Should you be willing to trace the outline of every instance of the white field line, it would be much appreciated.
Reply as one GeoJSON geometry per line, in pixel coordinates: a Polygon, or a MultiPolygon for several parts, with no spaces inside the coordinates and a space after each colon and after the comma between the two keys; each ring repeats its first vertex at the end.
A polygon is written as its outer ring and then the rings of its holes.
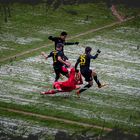
{"type": "Polygon", "coordinates": [[[85,123],[73,121],[65,119],[54,117],[46,115],[42,115],[34,113],[22,111],[20,110],[13,109],[0,107],[0,109],[5,110],[9,112],[12,112],[25,115],[30,116],[32,116],[40,118],[46,120],[52,120],[60,122],[63,122],[67,124],[71,124],[85,127],[92,128],[101,129],[109,132],[113,130],[110,128],[103,127],[95,125],[85,123]]]}
{"type": "MultiPolygon", "coordinates": [[[[72,37],[68,38],[68,40],[69,40],[85,35],[90,34],[90,33],[99,31],[105,29],[118,25],[127,21],[131,20],[135,18],[135,16],[131,16],[133,17],[130,17],[121,22],[118,21],[110,24],[109,25],[105,25],[105,26],[94,29],[92,29],[88,31],[81,33],[72,37]]],[[[27,54],[37,51],[41,49],[46,48],[46,45],[44,46],[43,46],[33,49],[20,53],[12,56],[1,59],[0,62],[4,62],[4,61],[12,59],[16,59],[16,58],[24,55],[27,54]]],[[[52,43],[48,44],[47,45],[47,46],[50,46],[54,44],[52,43]]]]}

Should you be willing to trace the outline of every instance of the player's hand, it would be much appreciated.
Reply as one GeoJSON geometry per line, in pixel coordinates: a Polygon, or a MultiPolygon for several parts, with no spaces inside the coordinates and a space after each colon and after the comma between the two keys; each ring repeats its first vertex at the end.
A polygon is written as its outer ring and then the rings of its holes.
{"type": "Polygon", "coordinates": [[[41,52],[41,55],[45,56],[45,52],[41,52]]]}
{"type": "Polygon", "coordinates": [[[41,55],[45,57],[46,60],[48,58],[46,54],[44,53],[46,52],[41,52],[41,55]]]}
{"type": "Polygon", "coordinates": [[[48,39],[50,40],[54,37],[51,36],[49,36],[48,39]]]}
{"type": "Polygon", "coordinates": [[[102,52],[98,49],[97,52],[98,54],[102,52]]]}
{"type": "Polygon", "coordinates": [[[80,44],[78,43],[80,42],[75,42],[76,45],[80,44]]]}

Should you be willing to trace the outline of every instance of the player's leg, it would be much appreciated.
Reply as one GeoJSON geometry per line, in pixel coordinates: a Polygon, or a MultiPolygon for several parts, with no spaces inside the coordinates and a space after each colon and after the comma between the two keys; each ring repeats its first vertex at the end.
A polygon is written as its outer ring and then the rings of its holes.
{"type": "Polygon", "coordinates": [[[68,69],[65,67],[61,67],[60,73],[63,75],[65,75],[68,79],[69,77],[68,69]]]}
{"type": "Polygon", "coordinates": [[[77,91],[77,93],[78,97],[80,93],[83,92],[92,86],[93,84],[92,70],[88,70],[88,71],[81,72],[81,73],[85,79],[86,82],[88,82],[88,84],[84,86],[84,87],[77,91]]]}
{"type": "Polygon", "coordinates": [[[80,94],[82,92],[86,90],[92,86],[93,85],[93,81],[89,81],[87,85],[86,85],[82,88],[80,89],[78,93],[80,94]]]}
{"type": "Polygon", "coordinates": [[[92,74],[93,78],[97,84],[98,86],[98,88],[102,88],[103,87],[107,85],[105,84],[101,84],[97,76],[97,73],[94,71],[92,71],[92,74]]]}
{"type": "Polygon", "coordinates": [[[63,82],[54,82],[53,87],[59,91],[62,91],[61,87],[61,83],[63,82]]]}
{"type": "Polygon", "coordinates": [[[97,83],[98,87],[102,86],[101,85],[100,81],[98,79],[97,75],[95,71],[92,71],[92,75],[95,82],[97,83]]]}
{"type": "Polygon", "coordinates": [[[58,90],[47,90],[49,91],[41,92],[41,94],[55,94],[59,92],[58,90]]]}
{"type": "Polygon", "coordinates": [[[56,74],[55,78],[55,82],[57,82],[60,77],[60,70],[59,69],[55,69],[54,67],[55,74],[56,74]]]}

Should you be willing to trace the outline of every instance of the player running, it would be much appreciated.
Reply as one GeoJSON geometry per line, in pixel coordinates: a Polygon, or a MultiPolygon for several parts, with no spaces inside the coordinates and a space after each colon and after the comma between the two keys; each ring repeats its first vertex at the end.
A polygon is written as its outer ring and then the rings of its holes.
{"type": "Polygon", "coordinates": [[[80,86],[78,85],[83,84],[83,82],[81,74],[79,71],[75,71],[75,70],[76,69],[72,68],[71,67],[69,77],[67,81],[61,82],[54,82],[53,87],[55,88],[54,90],[50,90],[46,92],[41,92],[41,94],[55,94],[59,92],[71,92],[73,90],[80,88],[80,86]]]}
{"type": "MultiPolygon", "coordinates": [[[[55,44],[55,50],[58,43],[62,43],[63,45],[77,45],[80,43],[78,42],[67,42],[65,41],[68,34],[66,33],[68,32],[61,32],[60,37],[57,37],[49,36],[48,39],[53,41],[55,44]]],[[[67,60],[69,59],[64,55],[64,59],[67,60]]],[[[64,46],[62,47],[62,51],[64,54],[64,46]]]]}
{"type": "Polygon", "coordinates": [[[63,66],[66,65],[68,67],[70,67],[71,63],[70,65],[70,62],[66,61],[63,60],[64,55],[62,51],[63,45],[62,43],[58,43],[56,47],[56,50],[52,51],[49,55],[46,55],[43,51],[41,54],[47,59],[50,57],[54,58],[53,59],[53,67],[56,75],[55,80],[55,82],[58,81],[59,77],[60,79],[60,74],[67,76],[65,77],[70,77],[68,75],[68,71],[66,67],[63,66]]]}
{"type": "Polygon", "coordinates": [[[102,85],[99,80],[98,81],[97,75],[94,71],[90,69],[90,63],[91,59],[96,59],[101,51],[99,50],[97,50],[97,52],[95,56],[93,56],[90,54],[92,49],[91,47],[86,47],[85,49],[85,53],[78,58],[76,64],[75,63],[75,68],[77,71],[77,67],[80,62],[80,71],[82,75],[85,79],[86,82],[88,82],[88,84],[84,86],[84,87],[77,91],[77,93],[78,97],[80,93],[86,90],[92,86],[93,84],[93,77],[98,86],[100,88],[106,85],[102,85]]]}
{"type": "MultiPolygon", "coordinates": [[[[66,33],[68,32],[61,32],[60,37],[57,37],[49,36],[48,39],[53,41],[55,44],[55,50],[58,43],[62,43],[64,45],[77,45],[80,43],[78,42],[67,42],[65,41],[68,34],[66,33]]],[[[63,47],[62,50],[63,52],[63,47]]]]}

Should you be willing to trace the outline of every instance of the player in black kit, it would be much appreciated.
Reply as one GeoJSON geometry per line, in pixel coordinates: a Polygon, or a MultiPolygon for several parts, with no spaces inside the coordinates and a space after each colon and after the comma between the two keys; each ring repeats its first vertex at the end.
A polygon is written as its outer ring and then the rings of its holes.
{"type": "Polygon", "coordinates": [[[91,59],[96,59],[101,51],[99,50],[98,49],[96,55],[93,56],[90,54],[92,49],[90,48],[92,47],[86,47],[85,49],[85,53],[81,55],[80,56],[77,60],[76,64],[75,65],[75,69],[78,71],[77,67],[80,62],[80,71],[82,75],[85,79],[86,82],[88,82],[88,84],[79,90],[77,92],[78,97],[80,93],[86,90],[92,86],[93,84],[93,79],[94,79],[98,86],[100,88],[106,85],[102,85],[99,80],[98,81],[97,74],[95,72],[90,69],[90,63],[91,59]]]}
{"type": "MultiPolygon", "coordinates": [[[[55,50],[58,43],[62,43],[63,45],[77,45],[80,43],[78,42],[66,42],[65,40],[67,36],[67,32],[61,32],[60,37],[57,37],[49,36],[48,39],[53,41],[55,44],[55,50]]],[[[68,60],[67,56],[64,55],[64,60],[68,60]]],[[[62,47],[62,51],[64,54],[64,46],[62,47]]]]}
{"type": "MultiPolygon", "coordinates": [[[[61,32],[60,37],[57,37],[49,36],[48,39],[53,41],[54,43],[55,41],[55,48],[56,50],[56,45],[59,43],[61,43],[65,45],[77,45],[80,43],[78,42],[65,42],[65,40],[68,34],[66,33],[68,32],[61,32]]],[[[62,52],[64,50],[62,47],[62,52]]]]}
{"type": "Polygon", "coordinates": [[[71,65],[70,62],[66,61],[63,60],[64,55],[62,51],[63,44],[62,43],[58,43],[56,47],[56,50],[52,51],[49,55],[46,55],[43,51],[41,54],[47,59],[50,57],[54,58],[53,59],[53,67],[56,75],[55,80],[55,82],[58,81],[58,80],[60,76],[60,74],[65,75],[67,78],[68,76],[68,71],[66,67],[63,66],[66,65],[68,67],[71,65]]]}

